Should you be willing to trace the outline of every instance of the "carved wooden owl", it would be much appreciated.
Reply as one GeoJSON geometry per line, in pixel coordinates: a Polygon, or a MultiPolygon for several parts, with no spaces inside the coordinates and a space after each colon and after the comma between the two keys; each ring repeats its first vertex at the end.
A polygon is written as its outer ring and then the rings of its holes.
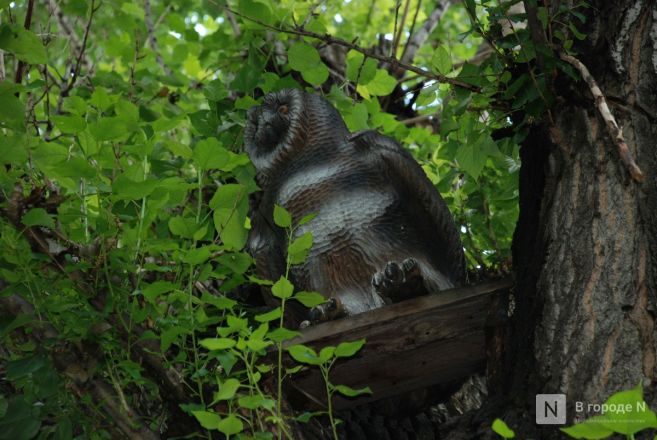
{"type": "Polygon", "coordinates": [[[244,135],[245,148],[257,170],[257,181],[263,191],[252,201],[251,214],[252,226],[248,246],[256,261],[256,267],[260,276],[275,280],[285,272],[287,236],[273,221],[274,204],[278,204],[288,210],[297,221],[310,213],[318,214],[313,220],[299,228],[296,233],[313,232],[313,245],[304,264],[293,266],[290,276],[297,290],[318,291],[328,298],[334,298],[336,306],[333,314],[355,314],[415,295],[458,286],[464,278],[464,255],[458,232],[448,208],[413,157],[392,139],[372,131],[350,133],[337,110],[322,97],[297,90],[284,90],[266,95],[262,105],[250,109],[244,135]]]}

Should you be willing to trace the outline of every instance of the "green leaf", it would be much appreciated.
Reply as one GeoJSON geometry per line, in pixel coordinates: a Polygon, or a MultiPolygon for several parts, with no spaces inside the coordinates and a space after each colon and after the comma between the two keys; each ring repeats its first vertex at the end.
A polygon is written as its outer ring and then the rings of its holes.
{"type": "Polygon", "coordinates": [[[353,397],[358,396],[364,394],[372,394],[370,387],[366,387],[359,389],[354,389],[349,387],[345,385],[336,385],[335,390],[348,397],[353,397]]]}
{"type": "Polygon", "coordinates": [[[307,232],[296,238],[293,242],[289,244],[288,249],[288,257],[291,264],[298,264],[304,262],[306,259],[308,251],[312,246],[313,240],[311,232],[307,232]]]}
{"type": "Polygon", "coordinates": [[[221,420],[217,426],[217,429],[225,435],[230,436],[242,432],[244,428],[243,423],[237,416],[233,415],[229,415],[229,416],[221,420]]]}
{"type": "Polygon", "coordinates": [[[37,434],[41,426],[41,422],[36,416],[34,412],[34,406],[26,402],[23,396],[16,396],[9,400],[8,403],[5,416],[0,421],[0,439],[5,440],[28,440],[34,438],[37,434]]]}
{"type": "Polygon", "coordinates": [[[203,88],[203,93],[208,100],[213,101],[219,101],[228,97],[228,92],[226,88],[220,79],[215,79],[206,84],[203,88]]]}
{"type": "Polygon", "coordinates": [[[287,228],[291,226],[292,222],[292,218],[290,213],[284,208],[276,204],[274,207],[274,211],[273,215],[274,217],[274,221],[276,225],[283,228],[287,228]]]}
{"type": "Polygon", "coordinates": [[[357,90],[364,98],[369,99],[369,95],[380,96],[387,96],[393,91],[397,83],[397,80],[382,69],[377,69],[375,76],[372,80],[365,85],[358,85],[357,90]]]}
{"type": "Polygon", "coordinates": [[[288,60],[291,68],[300,72],[305,80],[309,83],[315,85],[320,85],[328,79],[328,70],[321,60],[318,52],[314,47],[302,42],[296,42],[288,49],[288,60]]]}
{"type": "Polygon", "coordinates": [[[324,347],[320,350],[319,357],[323,364],[324,363],[328,362],[334,355],[336,347],[330,346],[326,346],[328,347],[324,347]]]}
{"type": "Polygon", "coordinates": [[[347,77],[350,81],[355,82],[358,80],[357,84],[366,84],[375,78],[377,70],[377,61],[369,57],[363,64],[365,58],[363,54],[351,49],[347,55],[347,66],[346,73],[347,77]]]}
{"type": "Polygon", "coordinates": [[[365,339],[355,341],[351,342],[342,342],[336,347],[335,354],[336,357],[351,357],[361,349],[365,343],[365,339]]]}
{"type": "Polygon", "coordinates": [[[21,221],[26,227],[39,226],[44,226],[50,228],[54,228],[55,224],[53,218],[42,208],[33,208],[24,215],[21,221]]]}
{"type": "Polygon", "coordinates": [[[139,182],[134,181],[122,174],[116,178],[112,184],[112,190],[114,198],[118,200],[139,200],[149,195],[153,192],[160,182],[155,179],[151,179],[139,182]]]}
{"type": "Polygon", "coordinates": [[[167,281],[157,281],[153,283],[146,286],[142,291],[142,295],[150,302],[155,302],[158,296],[164,293],[167,293],[174,290],[178,287],[177,285],[167,281]]]}
{"type": "Polygon", "coordinates": [[[197,143],[193,151],[193,158],[196,165],[202,170],[215,169],[220,169],[229,162],[229,152],[221,145],[217,139],[213,138],[207,138],[197,143]]]}
{"type": "Polygon", "coordinates": [[[131,102],[125,99],[121,99],[117,101],[114,108],[118,118],[134,129],[138,123],[140,118],[139,113],[139,108],[131,102]]]}
{"type": "Polygon", "coordinates": [[[560,430],[567,434],[571,437],[577,439],[602,439],[608,437],[614,433],[614,431],[604,426],[603,422],[604,416],[596,416],[588,419],[583,422],[573,425],[574,426],[560,428],[560,430]]]}
{"type": "Polygon", "coordinates": [[[504,438],[510,439],[515,437],[514,431],[510,429],[504,421],[498,418],[494,420],[492,426],[492,430],[504,438]]]}
{"type": "Polygon", "coordinates": [[[276,297],[282,299],[286,299],[291,297],[293,293],[294,287],[292,283],[285,277],[281,276],[279,280],[272,286],[272,294],[276,297]]]}
{"type": "Polygon", "coordinates": [[[45,64],[47,61],[47,56],[45,48],[42,43],[41,39],[31,31],[18,26],[12,28],[10,25],[5,25],[0,28],[0,49],[14,53],[17,58],[30,64],[45,64]]]}
{"type": "MultiPolygon", "coordinates": [[[[25,107],[21,100],[12,93],[0,93],[0,127],[7,126],[19,128],[23,126],[25,113],[25,107]]],[[[6,149],[9,149],[8,145],[4,145],[6,149]]]]}
{"type": "Polygon", "coordinates": [[[317,218],[318,213],[312,213],[302,217],[302,219],[298,222],[298,226],[301,226],[308,223],[314,219],[316,216],[317,218]]]}
{"type": "Polygon", "coordinates": [[[180,216],[174,216],[169,219],[168,223],[169,229],[172,234],[185,238],[192,239],[198,228],[198,226],[195,219],[190,217],[185,218],[180,216]]]}
{"type": "Polygon", "coordinates": [[[55,126],[63,133],[69,133],[73,134],[82,131],[86,128],[86,122],[82,117],[74,115],[66,116],[56,115],[52,116],[52,120],[55,126]]]}
{"type": "Polygon", "coordinates": [[[253,260],[251,256],[245,253],[226,253],[219,256],[215,261],[219,264],[228,268],[232,271],[237,274],[244,274],[250,267],[253,263],[253,260]]]}
{"type": "Polygon", "coordinates": [[[299,291],[301,292],[296,293],[293,298],[301,303],[308,308],[313,307],[326,302],[326,298],[324,296],[317,292],[299,291]]]}
{"type": "Polygon", "coordinates": [[[226,184],[219,187],[210,202],[210,207],[214,209],[213,218],[215,227],[224,245],[229,249],[239,250],[243,247],[247,239],[247,231],[245,227],[245,223],[248,209],[248,194],[245,186],[240,184],[226,184]]]}
{"type": "Polygon", "coordinates": [[[319,412],[305,412],[296,417],[295,420],[296,420],[302,423],[307,423],[312,417],[325,415],[325,412],[321,411],[317,411],[319,412]]]}
{"type": "Polygon", "coordinates": [[[209,259],[215,246],[204,246],[199,248],[194,248],[187,251],[183,259],[183,262],[192,265],[199,265],[203,263],[209,259]]]}
{"type": "Polygon", "coordinates": [[[231,348],[236,345],[236,340],[229,338],[207,338],[200,341],[199,342],[200,345],[209,350],[223,350],[231,348]]]}
{"type": "Polygon", "coordinates": [[[255,316],[255,320],[258,322],[269,322],[274,320],[278,320],[281,316],[282,315],[282,311],[280,307],[276,307],[276,308],[267,313],[261,314],[255,316]]]}
{"type": "Polygon", "coordinates": [[[126,2],[121,5],[121,11],[136,18],[140,20],[144,20],[145,15],[144,10],[140,5],[132,3],[126,2]]]}
{"type": "Polygon", "coordinates": [[[89,124],[89,130],[92,136],[98,141],[105,141],[116,140],[125,137],[128,131],[125,122],[121,119],[117,117],[104,117],[95,122],[89,124]]]}
{"type": "Polygon", "coordinates": [[[312,246],[313,240],[311,232],[307,232],[293,240],[293,242],[289,244],[288,249],[288,253],[293,254],[303,252],[309,250],[312,246]]]}
{"type": "Polygon", "coordinates": [[[218,429],[219,423],[221,422],[221,418],[218,414],[206,411],[192,411],[192,413],[196,418],[204,429],[214,430],[218,429]]]}
{"type": "Polygon", "coordinates": [[[209,304],[221,310],[229,310],[236,306],[237,302],[224,296],[218,296],[212,295],[207,292],[204,292],[201,297],[201,299],[204,303],[209,304]]]}
{"type": "Polygon", "coordinates": [[[478,143],[466,143],[458,148],[456,155],[456,159],[460,167],[474,178],[477,179],[484,167],[487,159],[487,156],[485,152],[478,143]]]}
{"type": "Polygon", "coordinates": [[[290,330],[283,327],[279,327],[269,332],[268,335],[271,340],[277,343],[293,339],[301,335],[301,333],[297,331],[290,330]]]}
{"type": "Polygon", "coordinates": [[[114,99],[110,97],[105,88],[101,87],[97,87],[92,94],[91,98],[89,102],[94,106],[100,110],[103,111],[107,110],[113,103],[114,99]]]}
{"type": "Polygon", "coordinates": [[[228,378],[222,385],[220,382],[218,391],[215,392],[213,396],[213,404],[219,401],[232,399],[240,386],[240,382],[236,379],[232,378],[228,378]]]}
{"type": "Polygon", "coordinates": [[[240,397],[238,401],[239,406],[243,408],[254,410],[258,408],[264,408],[271,411],[275,405],[275,400],[269,399],[262,395],[256,394],[256,395],[240,397]]]}
{"type": "Polygon", "coordinates": [[[87,108],[87,104],[85,100],[78,96],[69,96],[64,100],[63,105],[64,110],[78,116],[82,116],[86,114],[87,108]]]}
{"type": "Polygon", "coordinates": [[[431,64],[438,73],[445,75],[451,71],[452,66],[451,57],[444,45],[440,45],[435,49],[431,60],[431,64]]]}
{"type": "Polygon", "coordinates": [[[640,431],[650,428],[657,428],[657,416],[648,406],[644,400],[641,384],[632,389],[616,393],[609,397],[603,406],[606,406],[607,410],[600,420],[604,426],[616,432],[627,436],[631,436],[640,431]]]}
{"type": "Polygon", "coordinates": [[[321,365],[322,363],[316,352],[312,349],[303,345],[299,344],[300,345],[294,345],[288,348],[287,349],[292,358],[298,362],[305,364],[316,365],[321,365]]]}
{"type": "Polygon", "coordinates": [[[43,370],[46,361],[41,355],[33,355],[6,362],[6,379],[13,381],[17,380],[21,378],[31,376],[43,370]]]}
{"type": "Polygon", "coordinates": [[[185,329],[181,327],[177,326],[164,331],[161,335],[160,340],[160,347],[162,352],[166,352],[175,340],[182,334],[186,333],[185,329]]]}
{"type": "Polygon", "coordinates": [[[270,5],[267,1],[253,0],[240,0],[238,7],[239,12],[247,17],[254,19],[266,24],[272,24],[272,10],[270,5]]]}

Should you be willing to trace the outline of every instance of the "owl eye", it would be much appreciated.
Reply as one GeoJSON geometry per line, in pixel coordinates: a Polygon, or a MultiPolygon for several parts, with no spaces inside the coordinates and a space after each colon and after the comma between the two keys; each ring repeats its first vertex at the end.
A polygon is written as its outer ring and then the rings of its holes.
{"type": "Polygon", "coordinates": [[[279,114],[286,115],[288,114],[289,109],[287,105],[284,104],[279,106],[277,111],[278,111],[279,114]]]}

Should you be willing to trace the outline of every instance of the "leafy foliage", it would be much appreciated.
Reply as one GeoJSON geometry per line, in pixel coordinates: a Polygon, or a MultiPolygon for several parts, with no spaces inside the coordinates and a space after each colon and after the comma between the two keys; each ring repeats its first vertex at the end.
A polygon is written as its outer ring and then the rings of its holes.
{"type": "MultiPolygon", "coordinates": [[[[0,82],[0,181],[2,200],[0,267],[0,335],[0,357],[8,376],[0,391],[0,438],[31,438],[35,436],[109,438],[117,435],[103,421],[105,411],[93,392],[105,386],[117,394],[116,415],[134,408],[148,429],[180,435],[218,431],[228,436],[246,433],[263,437],[272,424],[280,435],[290,428],[280,405],[281,383],[294,369],[285,370],[280,360],[284,343],[298,334],[283,327],[286,301],[293,300],[311,308],[324,300],[318,293],[296,291],[289,279],[261,280],[253,275],[251,257],[243,250],[248,232],[248,196],[257,191],[254,168],[240,148],[247,109],[261,101],[262,94],[288,87],[307,88],[324,94],[339,110],[351,130],[378,129],[407,146],[445,198],[459,225],[471,267],[505,267],[509,262],[511,236],[517,214],[518,143],[525,127],[551,101],[545,79],[530,69],[538,53],[525,29],[500,39],[483,63],[473,59],[487,36],[505,16],[507,5],[471,0],[452,5],[412,58],[412,64],[430,76],[411,74],[394,62],[381,62],[381,57],[402,58],[409,47],[407,39],[432,15],[433,2],[409,1],[407,18],[395,20],[396,1],[382,0],[373,9],[369,0],[312,3],[283,0],[140,2],[67,0],[48,2],[0,2],[0,44],[6,75],[0,82]],[[280,306],[263,313],[250,307],[238,288],[248,282],[270,287],[280,306]],[[351,43],[342,53],[311,37],[288,31],[300,29],[351,43]],[[436,74],[474,86],[472,90],[436,82],[436,74]],[[265,388],[264,376],[277,376],[277,389],[265,388]],[[178,378],[162,387],[163,374],[178,378]],[[496,135],[512,126],[513,137],[496,135]],[[53,355],[63,353],[68,357],[63,364],[53,355]],[[278,352],[278,360],[266,357],[267,351],[278,352]]],[[[329,392],[354,395],[364,391],[330,385],[327,366],[341,357],[354,355],[360,347],[351,343],[314,352],[310,347],[289,350],[298,361],[323,367],[329,392]]],[[[574,11],[560,11],[561,16],[575,17],[565,29],[557,25],[566,19],[539,11],[551,39],[568,47],[578,34],[574,11]]],[[[287,268],[304,260],[312,244],[312,235],[290,236],[287,268]]],[[[278,207],[274,213],[277,224],[291,233],[311,218],[295,219],[278,207]]]]}

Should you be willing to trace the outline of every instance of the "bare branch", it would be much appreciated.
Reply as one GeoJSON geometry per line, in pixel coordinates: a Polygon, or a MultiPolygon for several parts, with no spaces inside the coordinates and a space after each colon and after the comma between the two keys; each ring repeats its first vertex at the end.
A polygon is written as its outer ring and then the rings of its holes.
{"type": "Polygon", "coordinates": [[[441,83],[446,83],[472,91],[476,92],[480,92],[480,87],[472,85],[454,78],[450,78],[443,75],[433,73],[427,70],[408,64],[402,62],[394,57],[389,57],[376,53],[372,50],[363,48],[355,44],[332,36],[328,34],[324,35],[298,28],[291,29],[278,27],[267,24],[261,21],[244,15],[231,9],[225,8],[238,16],[258,24],[263,27],[269,29],[279,32],[288,34],[314,38],[322,41],[327,44],[336,44],[354,50],[363,54],[368,57],[376,59],[385,63],[389,63],[393,68],[399,68],[413,72],[423,77],[431,79],[441,83]]]}
{"type": "Polygon", "coordinates": [[[154,52],[157,62],[167,75],[170,76],[173,74],[172,70],[166,64],[163,59],[159,52],[153,24],[151,9],[151,0],[144,0],[144,19],[146,26],[148,34],[148,41],[152,51],[154,52]]]}
{"type": "Polygon", "coordinates": [[[412,63],[418,50],[426,41],[435,28],[444,13],[451,4],[451,0],[439,0],[435,8],[420,29],[415,33],[411,35],[406,43],[401,59],[402,63],[408,64],[412,63]]]}
{"type": "Polygon", "coordinates": [[[618,148],[621,159],[631,176],[637,182],[642,182],[644,179],[644,175],[636,163],[624,139],[622,132],[610,110],[602,92],[586,66],[578,59],[570,55],[560,53],[560,58],[575,67],[580,73],[582,77],[587,84],[595,100],[596,106],[606,125],[609,134],[616,144],[618,148]]]}
{"type": "Polygon", "coordinates": [[[91,0],[90,13],[88,21],[85,28],[83,39],[73,72],[73,76],[67,86],[62,92],[63,97],[67,95],[67,94],[72,88],[77,80],[80,72],[81,64],[87,45],[89,35],[93,19],[94,14],[101,6],[95,7],[95,0],[91,0]]]}

